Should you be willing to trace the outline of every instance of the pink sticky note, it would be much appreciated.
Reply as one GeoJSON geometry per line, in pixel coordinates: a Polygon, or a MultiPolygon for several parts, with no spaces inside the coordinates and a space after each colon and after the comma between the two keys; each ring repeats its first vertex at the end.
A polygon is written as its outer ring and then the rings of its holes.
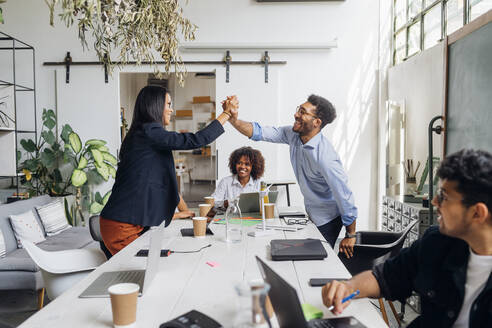
{"type": "Polygon", "coordinates": [[[214,261],[208,261],[205,263],[212,267],[216,267],[219,266],[219,263],[218,263],[214,261]]]}

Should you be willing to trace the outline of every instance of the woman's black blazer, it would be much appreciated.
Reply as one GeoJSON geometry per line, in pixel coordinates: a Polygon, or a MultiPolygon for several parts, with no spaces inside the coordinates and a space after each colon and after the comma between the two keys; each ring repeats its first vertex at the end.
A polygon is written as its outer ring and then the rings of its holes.
{"type": "Polygon", "coordinates": [[[215,120],[206,127],[197,133],[179,133],[166,131],[160,123],[146,123],[141,128],[130,132],[126,137],[122,146],[115,182],[113,186],[111,195],[101,214],[103,218],[147,227],[160,225],[165,219],[167,226],[171,221],[179,200],[179,196],[172,150],[182,150],[200,148],[212,142],[225,131],[220,121],[215,120]]]}

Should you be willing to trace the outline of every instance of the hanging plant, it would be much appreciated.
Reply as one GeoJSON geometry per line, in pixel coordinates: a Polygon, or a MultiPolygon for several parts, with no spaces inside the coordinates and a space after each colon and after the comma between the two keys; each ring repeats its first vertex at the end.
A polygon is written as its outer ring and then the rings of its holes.
{"type": "Polygon", "coordinates": [[[183,17],[183,12],[177,0],[45,0],[50,10],[50,25],[54,25],[55,6],[60,2],[62,11],[60,16],[68,28],[77,22],[78,34],[84,49],[88,48],[86,36],[88,32],[94,36],[94,48],[100,61],[107,65],[110,72],[115,68],[110,55],[114,51],[119,52],[118,61],[124,64],[134,59],[139,66],[142,62],[149,62],[157,74],[162,75],[155,61],[155,55],[156,51],[165,62],[165,70],[168,74],[172,65],[174,65],[180,84],[183,85],[186,72],[182,59],[178,52],[178,29],[182,34],[185,40],[194,40],[197,27],[187,19],[183,17]]]}
{"type": "MultiPolygon", "coordinates": [[[[1,6],[0,8],[0,24],[3,24],[4,23],[3,12],[1,6]]],[[[7,1],[5,0],[0,0],[0,4],[4,3],[7,1]]]]}

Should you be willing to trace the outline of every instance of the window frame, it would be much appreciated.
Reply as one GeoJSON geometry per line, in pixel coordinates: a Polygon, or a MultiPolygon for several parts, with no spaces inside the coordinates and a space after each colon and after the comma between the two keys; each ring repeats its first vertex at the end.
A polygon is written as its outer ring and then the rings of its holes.
{"type": "MultiPolygon", "coordinates": [[[[392,42],[391,46],[392,56],[392,64],[395,65],[399,64],[400,62],[396,62],[396,35],[404,30],[406,34],[405,55],[401,61],[401,63],[423,51],[425,46],[424,38],[425,32],[424,16],[435,6],[440,5],[441,7],[441,37],[438,41],[442,41],[447,34],[447,19],[446,15],[447,3],[450,0],[436,0],[425,7],[425,0],[419,0],[421,5],[421,10],[413,17],[409,17],[409,5],[411,0],[393,0],[392,3],[392,42]],[[420,24],[420,49],[416,52],[410,55],[408,54],[409,46],[409,28],[416,23],[420,24]],[[406,19],[406,23],[397,29],[396,28],[396,1],[405,1],[405,12],[404,16],[406,19]]],[[[472,0],[463,0],[463,26],[469,23],[470,19],[471,7],[472,0]]]]}

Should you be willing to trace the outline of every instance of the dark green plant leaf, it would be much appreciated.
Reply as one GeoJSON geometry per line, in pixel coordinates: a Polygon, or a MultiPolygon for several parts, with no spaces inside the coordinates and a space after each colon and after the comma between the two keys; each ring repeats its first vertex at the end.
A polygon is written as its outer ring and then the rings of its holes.
{"type": "Polygon", "coordinates": [[[63,180],[60,170],[57,168],[55,168],[53,172],[54,181],[57,183],[59,183],[63,181],[63,180]]]}
{"type": "Polygon", "coordinates": [[[18,163],[21,159],[22,157],[21,151],[18,150],[17,152],[17,156],[16,157],[18,163]]]}
{"type": "Polygon", "coordinates": [[[43,125],[47,127],[50,131],[51,130],[56,126],[56,120],[52,118],[48,118],[43,121],[43,125]]]}
{"type": "Polygon", "coordinates": [[[62,187],[58,184],[54,183],[56,184],[53,184],[52,188],[52,192],[56,195],[61,195],[62,191],[62,187]]]}
{"type": "Polygon", "coordinates": [[[64,198],[64,205],[66,218],[69,224],[73,226],[73,219],[69,209],[68,202],[66,198],[64,198]]]}
{"type": "Polygon", "coordinates": [[[36,146],[33,140],[29,139],[28,140],[24,139],[23,138],[20,142],[21,146],[28,152],[33,152],[36,150],[36,146]]]}
{"type": "Polygon", "coordinates": [[[46,142],[48,144],[51,146],[53,146],[55,144],[56,140],[56,138],[53,132],[51,131],[43,131],[41,134],[42,137],[46,142]]]}
{"type": "Polygon", "coordinates": [[[95,201],[101,203],[103,202],[103,198],[100,193],[101,192],[96,192],[95,195],[95,201]]]}
{"type": "Polygon", "coordinates": [[[46,148],[41,154],[41,162],[45,167],[50,168],[54,166],[55,162],[55,158],[54,154],[50,149],[46,148]]]}
{"type": "Polygon", "coordinates": [[[93,185],[97,185],[101,184],[104,180],[101,176],[97,171],[96,169],[92,169],[87,172],[88,184],[93,185]]]}
{"type": "Polygon", "coordinates": [[[59,151],[61,148],[61,147],[60,143],[56,142],[51,145],[53,150],[55,151],[59,151]]]}
{"type": "Polygon", "coordinates": [[[24,167],[30,171],[33,172],[37,171],[38,165],[38,160],[34,159],[29,159],[24,162],[24,167]]]}
{"type": "Polygon", "coordinates": [[[69,143],[69,136],[73,131],[70,125],[66,124],[64,126],[63,124],[61,135],[62,140],[67,144],[69,143]]]}
{"type": "Polygon", "coordinates": [[[74,132],[73,132],[69,134],[69,140],[73,151],[77,154],[81,151],[82,147],[82,144],[79,136],[74,132]]]}

